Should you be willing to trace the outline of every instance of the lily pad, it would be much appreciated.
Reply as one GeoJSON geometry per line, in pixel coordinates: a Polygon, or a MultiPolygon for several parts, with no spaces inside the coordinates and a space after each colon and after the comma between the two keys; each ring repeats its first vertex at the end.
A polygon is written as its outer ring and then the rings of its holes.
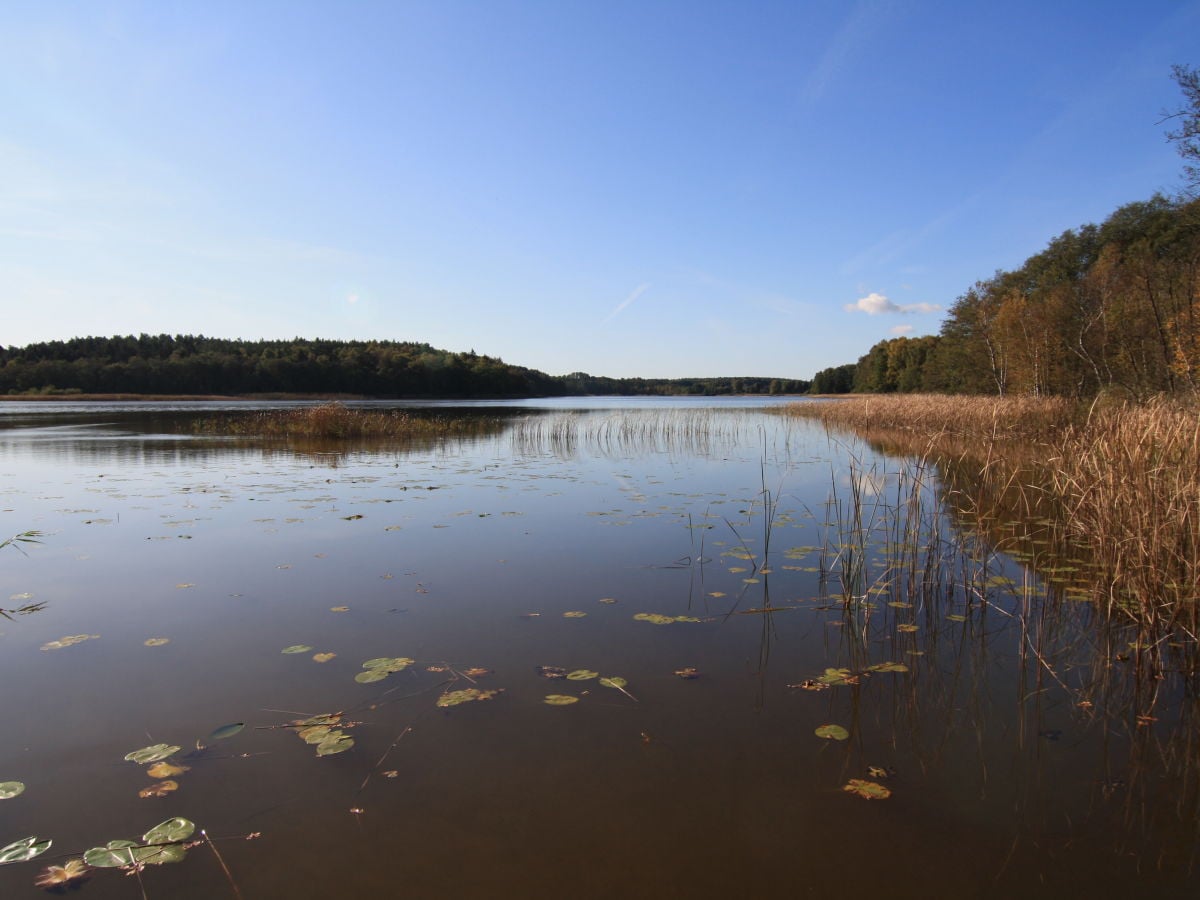
{"type": "Polygon", "coordinates": [[[11,843],[0,849],[0,864],[29,860],[45,852],[52,844],[52,839],[42,840],[35,836],[31,836],[11,843]]]}
{"type": "Polygon", "coordinates": [[[588,613],[581,611],[568,611],[561,614],[566,618],[580,618],[585,617],[588,613]]]}
{"type": "Polygon", "coordinates": [[[48,642],[42,645],[40,649],[44,651],[64,648],[70,646],[92,639],[98,639],[100,635],[81,634],[66,636],[57,640],[48,642]]]}
{"type": "Polygon", "coordinates": [[[139,798],[164,797],[177,790],[179,786],[177,781],[171,780],[164,780],[148,786],[139,791],[139,798]]]}
{"type": "Polygon", "coordinates": [[[442,708],[450,707],[473,701],[490,700],[500,693],[500,689],[486,690],[481,690],[473,688],[445,692],[439,697],[435,705],[442,708]]]}
{"type": "Polygon", "coordinates": [[[124,760],[141,764],[154,763],[165,759],[180,751],[182,747],[161,743],[142,748],[131,752],[125,755],[124,760]]]}
{"type": "Polygon", "coordinates": [[[235,735],[244,729],[245,724],[240,722],[223,725],[213,730],[208,736],[208,740],[215,741],[227,739],[235,735]]]}
{"type": "Polygon", "coordinates": [[[577,681],[594,679],[599,677],[599,673],[594,671],[583,669],[579,669],[568,673],[566,676],[567,679],[577,681]]]}
{"type": "Polygon", "coordinates": [[[9,781],[5,782],[0,782],[0,800],[13,798],[24,792],[25,786],[22,782],[16,781],[9,781]]]}
{"type": "Polygon", "coordinates": [[[313,649],[311,646],[302,644],[296,644],[283,649],[280,653],[287,654],[300,654],[309,652],[313,649]]]}
{"type": "Polygon", "coordinates": [[[333,652],[318,652],[312,657],[315,662],[321,663],[325,663],[335,658],[337,654],[333,652]]]}
{"type": "Polygon", "coordinates": [[[890,661],[873,665],[868,667],[868,671],[882,673],[899,673],[908,672],[909,668],[904,664],[890,661]]]}
{"type": "Polygon", "coordinates": [[[156,846],[144,846],[128,840],[109,841],[105,847],[93,848],[84,853],[83,860],[87,865],[100,868],[120,868],[136,865],[155,865],[180,862],[186,857],[186,849],[181,843],[155,842],[156,846]]]}
{"type": "Polygon", "coordinates": [[[675,619],[669,616],[653,613],[638,613],[633,616],[634,620],[645,621],[658,625],[674,624],[675,619]]]}
{"type": "Polygon", "coordinates": [[[160,637],[153,638],[150,638],[143,642],[146,647],[153,647],[162,646],[170,642],[170,638],[160,637]]]}
{"type": "Polygon", "coordinates": [[[555,666],[536,666],[535,671],[539,676],[552,679],[566,678],[567,670],[563,667],[555,666]]]}
{"type": "Polygon", "coordinates": [[[816,680],[821,683],[831,685],[850,685],[857,684],[859,680],[858,676],[854,675],[849,669],[843,668],[826,668],[825,673],[816,680]]]}
{"type": "Polygon", "coordinates": [[[383,680],[391,673],[387,670],[382,668],[376,668],[374,669],[368,669],[362,672],[356,674],[354,680],[359,683],[371,683],[383,680]]]}
{"type": "Polygon", "coordinates": [[[176,817],[164,821],[155,826],[143,835],[142,840],[148,844],[158,844],[178,842],[186,840],[195,832],[196,826],[192,821],[181,817],[176,817]]]}
{"type": "Polygon", "coordinates": [[[598,683],[603,686],[620,690],[625,688],[628,683],[626,679],[618,676],[600,678],[598,683]]]}
{"type": "Polygon", "coordinates": [[[554,706],[563,706],[573,704],[579,701],[579,697],[571,695],[551,694],[544,697],[544,703],[554,706]]]}
{"type": "Polygon", "coordinates": [[[834,724],[828,724],[818,727],[815,731],[816,736],[825,739],[843,741],[849,738],[849,732],[842,726],[834,724]]]}
{"type": "Polygon", "coordinates": [[[165,762],[158,762],[148,767],[146,771],[149,777],[157,779],[165,779],[172,778],[190,771],[190,766],[175,765],[165,762]]]}
{"type": "Polygon", "coordinates": [[[316,753],[318,757],[333,755],[349,750],[355,743],[352,737],[339,730],[330,731],[326,738],[317,745],[316,753]]]}
{"type": "Polygon", "coordinates": [[[877,800],[886,799],[891,796],[891,790],[885,786],[874,782],[862,779],[852,779],[843,787],[844,791],[849,792],[868,800],[877,800]]]}

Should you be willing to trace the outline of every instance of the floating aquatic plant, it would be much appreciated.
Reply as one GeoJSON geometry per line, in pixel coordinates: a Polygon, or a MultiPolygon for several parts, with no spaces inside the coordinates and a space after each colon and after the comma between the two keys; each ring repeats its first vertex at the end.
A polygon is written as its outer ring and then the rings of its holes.
{"type": "Polygon", "coordinates": [[[552,694],[546,696],[543,702],[549,705],[556,706],[563,706],[573,704],[579,701],[579,697],[571,695],[552,694]]]}
{"type": "Polygon", "coordinates": [[[868,800],[877,800],[886,799],[891,796],[891,790],[885,786],[874,782],[862,779],[851,779],[843,788],[843,790],[868,800]]]}
{"type": "Polygon", "coordinates": [[[849,732],[842,726],[834,724],[829,724],[817,727],[814,733],[822,739],[843,741],[849,738],[849,732]]]}
{"type": "Polygon", "coordinates": [[[0,848],[0,864],[25,861],[33,858],[45,852],[52,844],[52,839],[40,839],[36,836],[29,836],[0,848]]]}
{"type": "Polygon", "coordinates": [[[4,782],[0,782],[0,800],[11,799],[23,793],[25,789],[24,783],[17,781],[8,781],[4,782]]]}
{"type": "Polygon", "coordinates": [[[467,702],[489,700],[493,698],[504,689],[482,690],[473,688],[444,692],[437,700],[436,705],[442,708],[460,705],[467,702]]]}
{"type": "Polygon", "coordinates": [[[382,680],[392,673],[402,671],[414,663],[414,659],[403,657],[383,657],[367,660],[362,664],[363,672],[358,673],[355,677],[355,681],[361,683],[371,683],[382,680]]]}
{"type": "Polygon", "coordinates": [[[57,640],[48,642],[42,645],[40,649],[44,651],[64,648],[70,646],[77,644],[90,639],[98,639],[101,635],[87,634],[65,636],[57,640]]]}
{"type": "Polygon", "coordinates": [[[181,746],[159,743],[133,751],[125,755],[124,759],[139,764],[153,763],[166,759],[181,750],[181,746]]]}
{"type": "Polygon", "coordinates": [[[280,653],[287,654],[300,654],[309,652],[313,650],[313,647],[303,644],[296,644],[283,649],[280,653]]]}

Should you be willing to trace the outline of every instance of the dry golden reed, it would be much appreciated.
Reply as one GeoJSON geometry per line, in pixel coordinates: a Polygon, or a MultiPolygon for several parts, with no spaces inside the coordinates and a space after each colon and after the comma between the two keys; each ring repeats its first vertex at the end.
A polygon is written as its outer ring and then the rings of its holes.
{"type": "MultiPolygon", "coordinates": [[[[1086,552],[1097,578],[1092,595],[1111,611],[1188,623],[1200,620],[1196,610],[1200,602],[1200,406],[1194,398],[1160,399],[1141,404],[1114,403],[1079,406],[1063,398],[908,395],[865,396],[788,406],[786,413],[820,420],[832,428],[845,428],[872,442],[974,468],[979,496],[1019,493],[1051,502],[1037,504],[1040,510],[1055,509],[1058,530],[1086,552]]],[[[974,504],[979,511],[992,510],[994,504],[980,500],[974,504]]]]}

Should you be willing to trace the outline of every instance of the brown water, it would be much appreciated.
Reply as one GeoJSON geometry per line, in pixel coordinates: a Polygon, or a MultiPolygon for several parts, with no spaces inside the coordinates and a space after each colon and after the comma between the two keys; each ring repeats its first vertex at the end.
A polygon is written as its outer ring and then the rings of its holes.
{"type": "Polygon", "coordinates": [[[361,447],[318,453],[177,435],[178,412],[0,406],[0,535],[40,529],[42,543],[0,550],[0,606],[45,605],[0,624],[0,781],[22,781],[25,792],[0,802],[0,846],[33,834],[55,842],[41,858],[0,868],[0,897],[33,897],[39,870],[181,815],[212,837],[178,864],[146,867],[139,883],[116,869],[97,870],[81,889],[91,897],[216,898],[335,897],[949,897],[1194,896],[1192,857],[1196,835],[1195,718],[1182,675],[1156,680],[1155,722],[1137,723],[1142,683],[1118,632],[1092,621],[1086,608],[1045,598],[1038,577],[954,530],[939,510],[936,480],[920,490],[928,532],[944,540],[942,560],[909,578],[885,552],[890,510],[905,491],[905,463],[756,409],[588,410],[571,416],[515,409],[512,427],[489,439],[419,448],[361,447]],[[320,759],[287,725],[298,718],[344,710],[353,749],[320,759]],[[191,768],[165,798],[138,797],[155,779],[125,754],[159,741],[182,748],[171,759],[191,768]],[[843,603],[851,485],[872,512],[862,526],[867,567],[843,603]],[[539,665],[624,677],[635,700],[595,680],[547,680],[539,665]],[[415,664],[372,685],[355,682],[365,660],[410,657],[415,664]],[[438,697],[466,687],[503,690],[491,699],[440,709],[438,697]],[[842,666],[860,681],[812,692],[796,686],[842,666]],[[868,801],[843,790],[851,779],[874,780],[892,794],[868,801]],[[634,618],[643,613],[700,619],[662,625],[634,618]],[[850,738],[824,741],[813,730],[841,724],[850,738]],[[206,737],[230,722],[247,726],[224,741],[206,737]],[[569,707],[543,703],[553,693],[578,696],[569,707]],[[88,640],[42,649],[75,634],[88,640]],[[866,671],[888,661],[905,671],[866,671]]]}

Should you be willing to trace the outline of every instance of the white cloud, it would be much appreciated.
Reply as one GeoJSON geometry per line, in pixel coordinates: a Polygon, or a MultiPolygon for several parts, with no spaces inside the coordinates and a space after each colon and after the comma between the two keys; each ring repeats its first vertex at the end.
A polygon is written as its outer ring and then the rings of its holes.
{"type": "Polygon", "coordinates": [[[896,336],[901,336],[911,332],[914,330],[914,326],[907,324],[893,326],[889,331],[889,333],[896,336]]]}
{"type": "Polygon", "coordinates": [[[864,312],[869,315],[892,314],[926,314],[940,311],[941,307],[935,304],[923,303],[900,305],[895,303],[882,294],[873,292],[851,304],[846,304],[844,308],[849,312],[864,312]]]}

